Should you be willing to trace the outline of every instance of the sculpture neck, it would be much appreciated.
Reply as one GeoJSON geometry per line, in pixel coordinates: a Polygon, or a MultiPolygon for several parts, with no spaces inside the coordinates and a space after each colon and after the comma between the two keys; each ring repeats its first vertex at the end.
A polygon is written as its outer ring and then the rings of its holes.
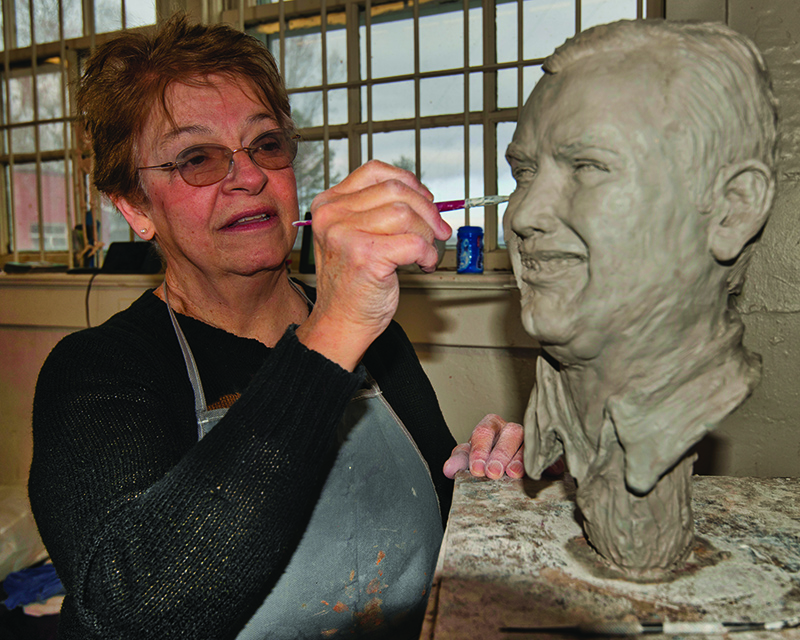
{"type": "Polygon", "coordinates": [[[583,426],[584,433],[592,439],[598,438],[607,408],[610,401],[637,405],[643,417],[695,380],[710,372],[725,368],[744,380],[758,377],[759,364],[741,343],[743,326],[736,312],[729,309],[716,323],[697,324],[681,334],[662,332],[662,338],[657,342],[651,335],[607,345],[599,356],[588,362],[560,365],[562,380],[573,400],[576,414],[583,426]]]}

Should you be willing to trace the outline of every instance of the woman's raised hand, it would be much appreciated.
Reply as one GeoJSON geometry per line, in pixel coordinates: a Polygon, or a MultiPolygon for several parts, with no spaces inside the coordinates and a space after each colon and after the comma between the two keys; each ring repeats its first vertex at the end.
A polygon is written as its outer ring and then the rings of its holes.
{"type": "Polygon", "coordinates": [[[399,297],[396,267],[416,263],[423,271],[432,272],[439,258],[433,239],[444,240],[451,236],[451,229],[438,212],[430,192],[412,173],[378,161],[371,161],[355,171],[339,184],[318,195],[311,205],[317,278],[317,299],[315,307],[308,320],[296,330],[300,341],[349,370],[354,369],[367,347],[386,327],[395,313],[399,297]]]}

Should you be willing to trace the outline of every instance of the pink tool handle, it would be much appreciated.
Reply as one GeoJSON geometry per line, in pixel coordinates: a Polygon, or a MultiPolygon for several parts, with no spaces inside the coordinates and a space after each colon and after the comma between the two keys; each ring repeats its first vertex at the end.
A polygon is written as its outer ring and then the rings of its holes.
{"type": "Polygon", "coordinates": [[[440,202],[435,203],[439,212],[443,212],[461,209],[463,209],[465,204],[465,200],[454,200],[450,201],[446,201],[440,202]]]}

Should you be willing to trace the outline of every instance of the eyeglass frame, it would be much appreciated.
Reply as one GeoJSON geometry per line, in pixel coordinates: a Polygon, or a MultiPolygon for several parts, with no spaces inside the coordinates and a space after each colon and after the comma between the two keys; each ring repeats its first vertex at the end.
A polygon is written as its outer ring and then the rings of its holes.
{"type": "Polygon", "coordinates": [[[294,144],[294,149],[289,162],[281,166],[274,166],[266,167],[258,163],[253,156],[253,153],[259,146],[246,146],[235,149],[220,144],[208,143],[193,145],[182,150],[176,155],[175,161],[149,166],[137,167],[136,171],[153,169],[162,170],[170,170],[177,169],[179,174],[184,181],[191,186],[200,187],[213,185],[225,179],[230,173],[233,167],[235,153],[245,150],[252,163],[259,168],[270,170],[281,170],[292,165],[297,156],[299,146],[297,142],[301,139],[301,134],[295,133],[290,135],[290,131],[282,128],[276,128],[265,131],[257,136],[253,141],[254,142],[269,134],[280,132],[285,136],[287,141],[294,144]],[[181,167],[186,165],[188,161],[181,163],[177,162],[180,156],[194,149],[210,147],[231,152],[227,171],[219,179],[203,184],[193,184],[186,179],[181,171],[181,167]]]}

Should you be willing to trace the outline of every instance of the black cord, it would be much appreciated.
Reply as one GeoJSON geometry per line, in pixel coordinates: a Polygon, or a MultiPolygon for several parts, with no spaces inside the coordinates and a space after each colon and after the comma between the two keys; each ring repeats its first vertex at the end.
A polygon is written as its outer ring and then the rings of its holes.
{"type": "Polygon", "coordinates": [[[91,289],[93,281],[98,274],[98,272],[94,272],[91,276],[88,283],[86,292],[85,301],[85,314],[86,318],[87,328],[91,328],[90,316],[89,303],[89,296],[91,289]]]}

